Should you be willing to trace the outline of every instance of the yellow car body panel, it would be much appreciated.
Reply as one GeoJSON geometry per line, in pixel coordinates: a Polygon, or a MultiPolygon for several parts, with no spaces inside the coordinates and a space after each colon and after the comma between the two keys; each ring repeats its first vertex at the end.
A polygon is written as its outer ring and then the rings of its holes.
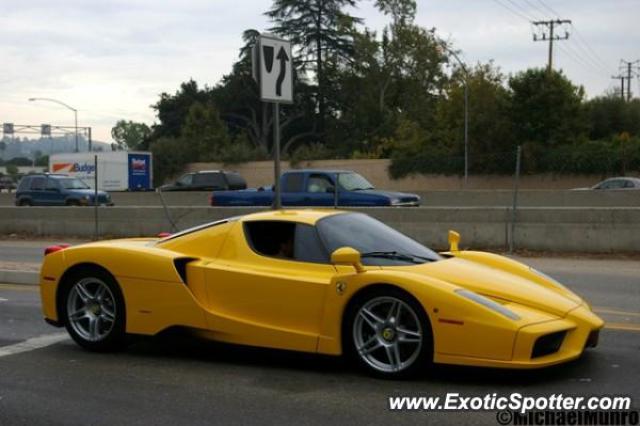
{"type": "Polygon", "coordinates": [[[402,289],[414,297],[424,309],[431,326],[435,362],[491,367],[532,368],[556,364],[576,358],[581,354],[591,333],[604,325],[580,297],[521,263],[490,253],[463,251],[444,252],[442,260],[409,266],[365,266],[359,274],[353,266],[311,263],[265,256],[254,251],[245,235],[245,222],[270,220],[293,222],[314,226],[325,217],[348,213],[335,210],[287,210],[252,214],[160,239],[130,239],[99,242],[72,247],[46,255],[41,271],[40,285],[44,317],[55,322],[61,322],[56,302],[66,273],[87,264],[98,265],[112,274],[122,290],[126,305],[126,332],[151,335],[173,326],[187,327],[200,336],[222,342],[337,355],[342,353],[343,318],[349,302],[360,291],[374,285],[388,285],[402,289]],[[556,332],[567,332],[561,347],[550,355],[531,357],[537,338],[556,332]],[[518,316],[515,320],[459,294],[463,289],[472,291],[502,305],[518,316]]]}

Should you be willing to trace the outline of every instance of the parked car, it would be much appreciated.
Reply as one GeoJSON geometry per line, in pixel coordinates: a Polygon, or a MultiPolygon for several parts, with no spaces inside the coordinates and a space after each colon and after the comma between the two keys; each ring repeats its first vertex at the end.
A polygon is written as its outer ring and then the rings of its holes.
{"type": "Polygon", "coordinates": [[[17,186],[13,178],[9,176],[4,176],[0,177],[0,191],[5,190],[9,191],[10,192],[16,189],[17,186]]]}
{"type": "MultiPolygon", "coordinates": [[[[78,206],[95,205],[95,191],[83,181],[77,178],[62,174],[56,174],[45,173],[28,175],[22,178],[16,191],[15,202],[16,206],[78,206]]],[[[111,206],[114,205],[109,194],[104,191],[98,191],[98,204],[111,206]]]]}
{"type": "MultiPolygon", "coordinates": [[[[342,206],[420,206],[420,199],[419,195],[390,191],[378,190],[362,176],[352,171],[344,170],[319,170],[309,169],[287,171],[281,175],[282,205],[287,206],[332,206],[336,204],[342,206]],[[337,192],[335,184],[336,179],[338,183],[337,192]]],[[[210,198],[210,206],[268,206],[273,203],[275,195],[272,186],[240,191],[233,191],[213,192],[210,198]]]]}
{"type": "Polygon", "coordinates": [[[640,178],[632,177],[612,177],[614,178],[609,178],[591,187],[579,188],[575,188],[575,190],[640,190],[640,178]]]}
{"type": "Polygon", "coordinates": [[[183,175],[174,183],[161,186],[159,190],[164,191],[212,191],[229,190],[233,191],[246,189],[247,185],[245,180],[241,175],[236,172],[221,170],[212,170],[210,171],[202,171],[187,173],[183,175]]]}

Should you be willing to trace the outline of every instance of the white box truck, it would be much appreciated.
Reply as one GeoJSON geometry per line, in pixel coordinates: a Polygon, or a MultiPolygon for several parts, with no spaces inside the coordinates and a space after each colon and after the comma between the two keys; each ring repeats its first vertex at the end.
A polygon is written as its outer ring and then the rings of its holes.
{"type": "Polygon", "coordinates": [[[54,173],[65,174],[79,178],[93,188],[95,176],[95,156],[97,156],[98,172],[98,189],[108,191],[141,191],[152,190],[152,153],[146,152],[113,151],[111,152],[99,152],[65,153],[51,155],[49,159],[49,172],[54,173]]]}

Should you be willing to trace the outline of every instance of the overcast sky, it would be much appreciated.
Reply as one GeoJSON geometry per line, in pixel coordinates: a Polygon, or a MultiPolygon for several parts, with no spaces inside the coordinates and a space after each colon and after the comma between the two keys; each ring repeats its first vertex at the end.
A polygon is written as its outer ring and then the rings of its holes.
{"type": "MultiPolygon", "coordinates": [[[[156,102],[161,92],[174,93],[181,82],[193,78],[200,84],[214,85],[236,60],[243,30],[250,28],[265,30],[270,26],[262,13],[270,7],[272,0],[24,0],[18,1],[0,0],[0,123],[73,125],[73,113],[47,102],[28,102],[29,97],[51,97],[65,102],[79,110],[79,126],[93,126],[94,139],[110,142],[110,129],[118,119],[141,121],[152,124],[155,117],[150,105],[156,102]]],[[[640,58],[640,33],[637,22],[640,12],[640,0],[418,0],[417,24],[436,28],[441,37],[451,40],[467,63],[494,61],[506,74],[547,63],[547,43],[532,42],[532,27],[526,20],[556,17],[549,9],[574,22],[569,41],[559,41],[554,60],[556,68],[562,68],[575,83],[584,85],[589,96],[598,96],[620,83],[610,78],[617,71],[621,59],[635,60],[640,58]]],[[[365,19],[367,26],[379,30],[388,20],[373,8],[371,0],[362,0],[353,14],[365,19]]],[[[638,93],[637,78],[631,88],[638,93]]]]}

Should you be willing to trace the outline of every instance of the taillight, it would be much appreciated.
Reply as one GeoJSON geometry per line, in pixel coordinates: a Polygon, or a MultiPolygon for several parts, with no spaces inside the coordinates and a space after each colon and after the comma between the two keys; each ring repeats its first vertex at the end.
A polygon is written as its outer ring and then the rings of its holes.
{"type": "Polygon", "coordinates": [[[45,256],[52,253],[63,250],[69,247],[71,245],[69,244],[60,244],[56,245],[53,245],[45,248],[44,254],[45,256]]]}
{"type": "Polygon", "coordinates": [[[158,238],[165,238],[170,236],[173,234],[166,232],[162,232],[157,235],[158,238]]]}

